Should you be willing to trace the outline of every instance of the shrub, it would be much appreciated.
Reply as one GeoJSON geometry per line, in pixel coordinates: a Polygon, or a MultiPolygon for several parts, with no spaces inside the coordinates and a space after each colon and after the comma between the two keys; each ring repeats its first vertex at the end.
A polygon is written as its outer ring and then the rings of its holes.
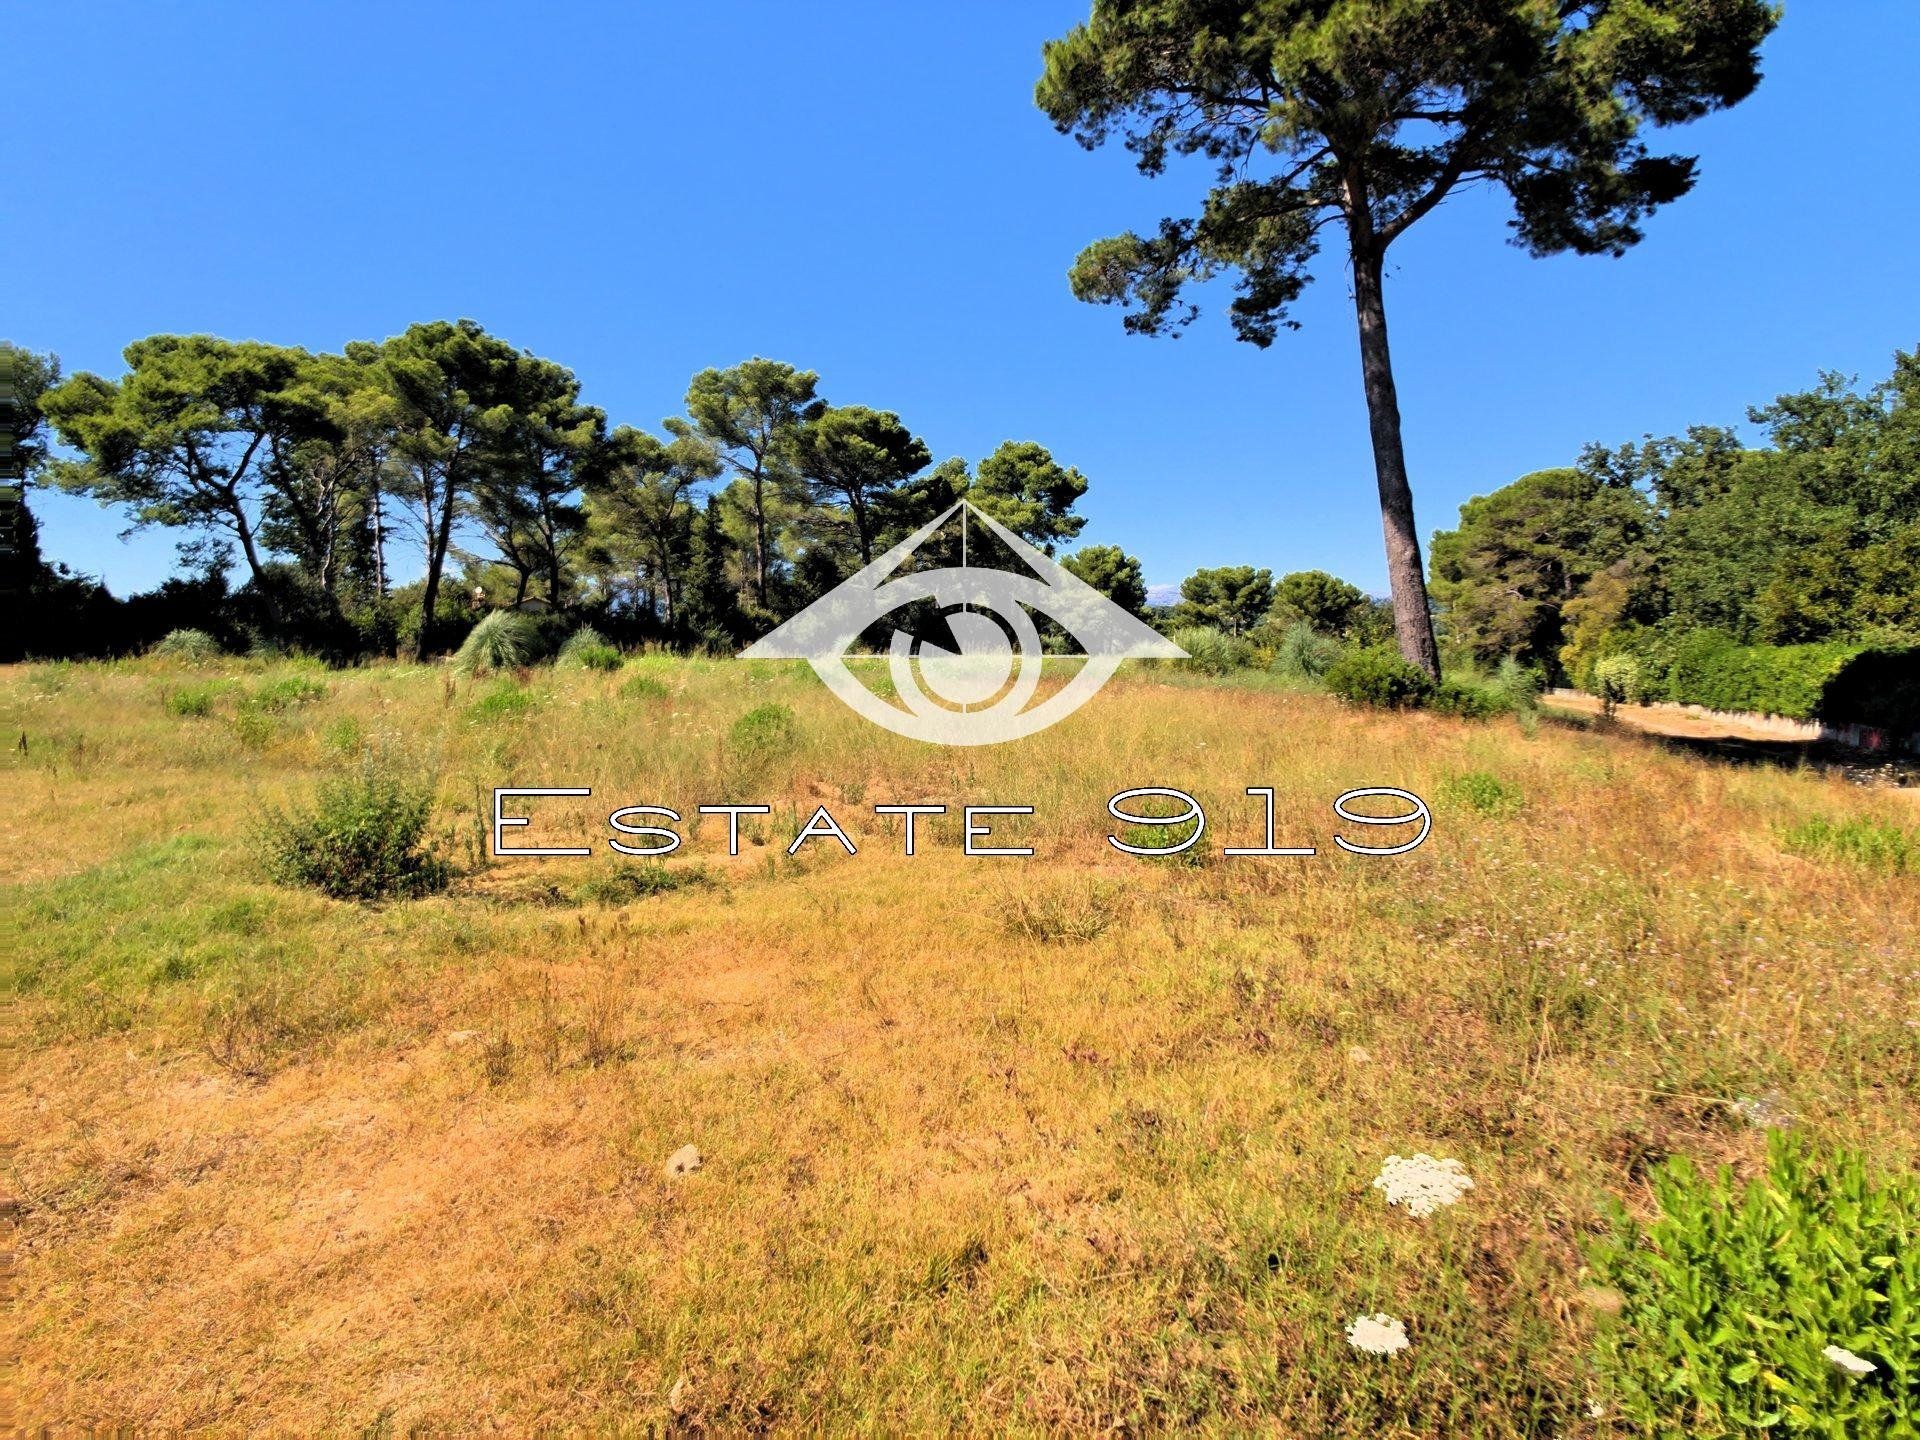
{"type": "Polygon", "coordinates": [[[279,678],[263,683],[242,701],[245,708],[259,712],[277,713],[300,705],[320,701],[327,693],[326,685],[300,675],[279,678]]]}
{"type": "Polygon", "coordinates": [[[1426,701],[1432,692],[1432,684],[1424,673],[1387,646],[1351,649],[1330,666],[1324,676],[1325,685],[1334,694],[1350,702],[1382,708],[1417,707],[1426,701]]]}
{"type": "Polygon", "coordinates": [[[642,673],[631,675],[621,684],[619,694],[623,699],[653,701],[668,699],[671,693],[667,685],[653,675],[642,673]]]}
{"type": "Polygon", "coordinates": [[[1920,1424],[1920,1244],[1920,1184],[1910,1174],[1873,1178],[1858,1155],[1842,1150],[1822,1158],[1784,1131],[1771,1137],[1766,1176],[1742,1186],[1725,1166],[1709,1181],[1683,1158],[1672,1159],[1653,1179],[1661,1216],[1643,1233],[1615,1203],[1613,1232],[1589,1247],[1597,1278],[1621,1292],[1620,1322],[1603,1330],[1598,1344],[1601,1367],[1612,1383],[1611,1405],[1627,1425],[1650,1434],[1704,1434],[1735,1428],[1835,1435],[1912,1435],[1920,1424]],[[1833,1345],[1873,1365],[1871,1373],[1853,1375],[1825,1352],[1833,1345]]]}
{"type": "Polygon", "coordinates": [[[469,710],[470,719],[485,723],[524,716],[538,704],[538,697],[530,691],[510,680],[501,680],[476,700],[469,710]]]}
{"type": "Polygon", "coordinates": [[[1622,703],[1642,703],[1647,697],[1646,684],[1640,661],[1632,654],[1616,654],[1600,658],[1592,665],[1592,681],[1598,696],[1609,706],[1622,703]]]}
{"type": "Polygon", "coordinates": [[[1484,815],[1510,813],[1519,809],[1522,803],[1522,794],[1520,790],[1487,771],[1465,773],[1449,777],[1439,788],[1436,797],[1441,803],[1471,810],[1484,815]]]}
{"type": "Polygon", "coordinates": [[[1169,638],[1189,654],[1187,660],[1174,663],[1208,674],[1221,675],[1247,665],[1251,658],[1251,646],[1243,640],[1211,627],[1189,626],[1174,630],[1169,638]]]}
{"type": "Polygon", "coordinates": [[[1861,819],[1853,819],[1837,822],[1816,818],[1784,830],[1781,841],[1790,852],[1817,859],[1837,859],[1894,875],[1920,874],[1920,831],[1909,832],[1889,822],[1861,819]]]}
{"type": "Polygon", "coordinates": [[[1437,712],[1469,719],[1482,719],[1511,712],[1514,706],[1507,696],[1489,685],[1457,677],[1447,677],[1429,694],[1428,705],[1437,712]]]}
{"type": "Polygon", "coordinates": [[[213,714],[217,699],[228,687],[225,683],[215,681],[201,684],[182,686],[165,690],[162,699],[163,707],[170,715],[186,718],[203,718],[213,714]]]}
{"type": "Polygon", "coordinates": [[[1273,668],[1278,673],[1304,679],[1320,679],[1340,656],[1343,649],[1338,642],[1302,622],[1291,625],[1285,630],[1275,653],[1273,668]]]}
{"type": "Polygon", "coordinates": [[[370,759],[354,773],[322,783],[311,807],[288,812],[270,811],[262,821],[258,841],[270,877],[281,883],[313,887],[337,899],[373,900],[391,896],[417,896],[443,890],[451,876],[450,866],[424,842],[433,811],[431,787],[408,780],[370,759]]]}
{"type": "Polygon", "coordinates": [[[577,666],[604,671],[617,670],[624,661],[620,651],[591,626],[583,626],[575,631],[562,645],[556,658],[556,663],[565,666],[577,666]]]}
{"type": "Polygon", "coordinates": [[[1533,709],[1536,705],[1539,697],[1546,687],[1546,675],[1537,667],[1523,664],[1511,655],[1501,659],[1493,680],[1493,687],[1508,699],[1511,707],[1516,710],[1533,709]]]}
{"type": "Polygon", "coordinates": [[[730,728],[728,737],[731,748],[744,758],[769,759],[792,749],[798,738],[798,727],[793,711],[782,703],[768,703],[755,708],[740,717],[730,728]]]}
{"type": "Polygon", "coordinates": [[[167,633],[149,652],[153,656],[194,664],[203,664],[222,658],[224,649],[215,638],[204,630],[189,628],[178,628],[167,633]]]}
{"type": "Polygon", "coordinates": [[[1828,680],[1819,702],[1818,717],[1833,723],[1857,723],[1887,728],[1899,734],[1920,731],[1920,645],[1881,645],[1863,650],[1846,661],[1828,680]]]}
{"type": "Polygon", "coordinates": [[[474,627],[453,657],[452,664],[459,673],[467,675],[518,668],[532,663],[545,653],[545,642],[540,625],[533,617],[509,611],[494,611],[482,618],[474,627]]]}

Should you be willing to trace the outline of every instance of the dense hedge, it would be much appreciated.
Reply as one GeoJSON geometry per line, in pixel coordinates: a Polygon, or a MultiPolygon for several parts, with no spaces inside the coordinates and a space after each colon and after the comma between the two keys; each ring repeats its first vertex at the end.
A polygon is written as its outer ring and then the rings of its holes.
{"type": "Polygon", "coordinates": [[[1635,695],[1618,697],[1669,701],[1717,710],[1764,713],[1805,721],[1868,724],[1902,733],[1920,728],[1920,645],[1875,645],[1835,641],[1787,646],[1743,645],[1721,631],[1699,630],[1680,633],[1650,628],[1628,635],[1612,655],[1595,664],[1588,688],[1597,687],[1600,667],[1624,659],[1632,661],[1635,695]]]}

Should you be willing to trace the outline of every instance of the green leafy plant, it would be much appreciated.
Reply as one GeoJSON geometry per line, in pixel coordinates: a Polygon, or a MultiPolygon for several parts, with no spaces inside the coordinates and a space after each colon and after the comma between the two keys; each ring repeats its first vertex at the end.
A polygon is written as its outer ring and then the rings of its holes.
{"type": "Polygon", "coordinates": [[[204,718],[213,714],[217,700],[230,687],[223,682],[213,681],[200,684],[180,686],[166,690],[162,697],[163,708],[171,715],[184,718],[204,718]]]}
{"type": "Polygon", "coordinates": [[[1389,647],[1378,646],[1350,650],[1328,668],[1323,679],[1329,691],[1347,701],[1379,708],[1414,708],[1426,703],[1434,689],[1425,674],[1389,647]]]}
{"type": "Polygon", "coordinates": [[[631,675],[622,682],[619,689],[620,697],[628,700],[655,701],[670,699],[671,692],[666,683],[652,674],[640,673],[631,675]]]}
{"type": "Polygon", "coordinates": [[[546,642],[539,624],[533,617],[508,611],[494,611],[482,618],[474,627],[453,657],[452,664],[457,672],[466,675],[520,668],[540,659],[546,651],[546,642]]]}
{"type": "Polygon", "coordinates": [[[477,722],[486,723],[519,718],[534,709],[538,703],[538,695],[508,679],[503,679],[491,687],[475,701],[469,710],[469,717],[477,722]]]}
{"type": "Polygon", "coordinates": [[[793,711],[787,706],[777,703],[768,703],[755,708],[740,717],[730,728],[728,737],[730,748],[744,759],[769,759],[790,751],[798,741],[798,726],[793,711]]]}
{"type": "Polygon", "coordinates": [[[1172,632],[1169,638],[1188,653],[1188,659],[1173,663],[1207,674],[1222,675],[1251,663],[1252,648],[1245,640],[1209,626],[1184,626],[1172,632]]]}
{"type": "Polygon", "coordinates": [[[1598,695],[1607,706],[1625,703],[1639,703],[1647,699],[1647,686],[1641,663],[1638,658],[1630,654],[1616,654],[1600,658],[1592,665],[1592,681],[1598,695]]]}
{"type": "Polygon", "coordinates": [[[225,652],[219,642],[206,631],[192,628],[180,628],[171,631],[152,647],[149,653],[153,656],[193,664],[205,664],[222,658],[225,652]]]}
{"type": "Polygon", "coordinates": [[[287,811],[270,810],[260,823],[256,841],[269,875],[279,883],[312,887],[338,899],[363,900],[424,895],[444,890],[451,876],[451,866],[427,843],[426,832],[434,810],[431,787],[369,757],[352,773],[323,782],[310,806],[287,811]]]}
{"type": "Polygon", "coordinates": [[[1451,776],[1442,783],[1435,797],[1441,804],[1471,810],[1484,816],[1511,813],[1520,809],[1523,803],[1522,791],[1485,770],[1451,776]]]}
{"type": "Polygon", "coordinates": [[[1837,822],[1820,817],[1786,828],[1781,837],[1786,850],[1811,858],[1839,860],[1895,875],[1920,874],[1920,830],[1909,831],[1890,822],[1856,818],[1837,822]]]}
{"type": "Polygon", "coordinates": [[[575,631],[562,645],[556,657],[557,665],[608,671],[617,670],[623,662],[623,657],[617,647],[610,643],[601,633],[589,626],[583,626],[575,631]]]}
{"type": "Polygon", "coordinates": [[[303,676],[294,675],[277,678],[263,683],[247,696],[242,703],[244,709],[270,713],[278,713],[302,705],[316,702],[326,697],[327,687],[322,683],[303,676]]]}
{"type": "Polygon", "coordinates": [[[1920,1435],[1920,1182],[1910,1175],[1874,1176],[1852,1151],[1817,1154],[1806,1142],[1779,1131],[1770,1140],[1766,1175],[1742,1186],[1725,1166],[1710,1180],[1683,1158],[1675,1158],[1653,1177],[1660,1216],[1643,1231],[1615,1205],[1612,1232],[1590,1245],[1589,1258],[1599,1279],[1622,1296],[1621,1315],[1600,1333],[1598,1359],[1616,1414],[1649,1434],[1701,1436],[1758,1430],[1807,1435],[1913,1437],[1920,1435]]]}

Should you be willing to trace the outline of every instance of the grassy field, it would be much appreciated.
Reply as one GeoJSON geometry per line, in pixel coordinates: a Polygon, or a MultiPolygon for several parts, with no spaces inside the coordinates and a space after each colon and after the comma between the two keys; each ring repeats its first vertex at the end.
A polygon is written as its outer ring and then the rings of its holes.
{"type": "Polygon", "coordinates": [[[404,1433],[410,1428],[1156,1430],[1369,1435],[1612,1434],[1591,1340],[1608,1307],[1581,1259],[1609,1195],[1645,1211],[1648,1167],[1671,1153],[1752,1168],[1766,1141],[1734,1102],[1756,1099],[1891,1169],[1920,1160],[1920,883],[1813,837],[1920,823],[1917,795],[1673,756],[1630,737],[1557,725],[1359,712],[1278,686],[1129,670],[1075,717],[1032,740],[971,752],[897,739],[848,713],[801,667],[659,660],[495,682],[394,665],[337,673],[290,664],[23,666],[0,672],[7,755],[5,1185],[18,1202],[4,1344],[15,1365],[11,1422],[404,1433]],[[435,777],[441,843],[462,872],[446,895],[369,907],[273,885],[260,873],[258,819],[372,752],[435,777]],[[710,818],[659,874],[611,864],[604,816],[618,804],[770,803],[735,859],[710,818]],[[1129,859],[1107,845],[1106,797],[1137,785],[1181,786],[1205,802],[1210,825],[1196,862],[1129,859]],[[1369,784],[1411,788],[1433,806],[1433,834],[1409,856],[1363,860],[1335,849],[1334,796],[1369,784]],[[500,785],[591,785],[592,801],[541,805],[539,841],[594,845],[594,859],[483,861],[486,791],[500,785]],[[1040,851],[1031,861],[963,857],[957,813],[922,825],[914,859],[875,803],[1033,804],[994,832],[1040,851]],[[1369,1187],[1388,1154],[1457,1157],[1476,1183],[1462,1203],[1421,1220],[1369,1187]],[[1320,847],[1313,859],[1221,859],[1217,846],[1259,844],[1261,811],[1245,787],[1273,786],[1280,843],[1320,847]],[[1405,1319],[1411,1348],[1383,1359],[1350,1348],[1343,1326],[1375,1310],[1405,1319]],[[861,844],[784,847],[819,803],[861,844]],[[736,724],[769,703],[791,709],[793,729],[736,724]],[[692,1143],[704,1167],[670,1178],[668,1155],[692,1143]]]}

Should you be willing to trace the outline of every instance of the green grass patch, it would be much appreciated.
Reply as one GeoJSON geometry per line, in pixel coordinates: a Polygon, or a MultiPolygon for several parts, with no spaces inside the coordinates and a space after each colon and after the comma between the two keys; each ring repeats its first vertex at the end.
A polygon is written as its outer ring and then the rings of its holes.
{"type": "Polygon", "coordinates": [[[1838,822],[1818,817],[1783,830],[1780,841],[1789,852],[1811,859],[1847,863],[1888,874],[1901,875],[1920,874],[1920,831],[1908,831],[1889,822],[1856,818],[1838,822]]]}

